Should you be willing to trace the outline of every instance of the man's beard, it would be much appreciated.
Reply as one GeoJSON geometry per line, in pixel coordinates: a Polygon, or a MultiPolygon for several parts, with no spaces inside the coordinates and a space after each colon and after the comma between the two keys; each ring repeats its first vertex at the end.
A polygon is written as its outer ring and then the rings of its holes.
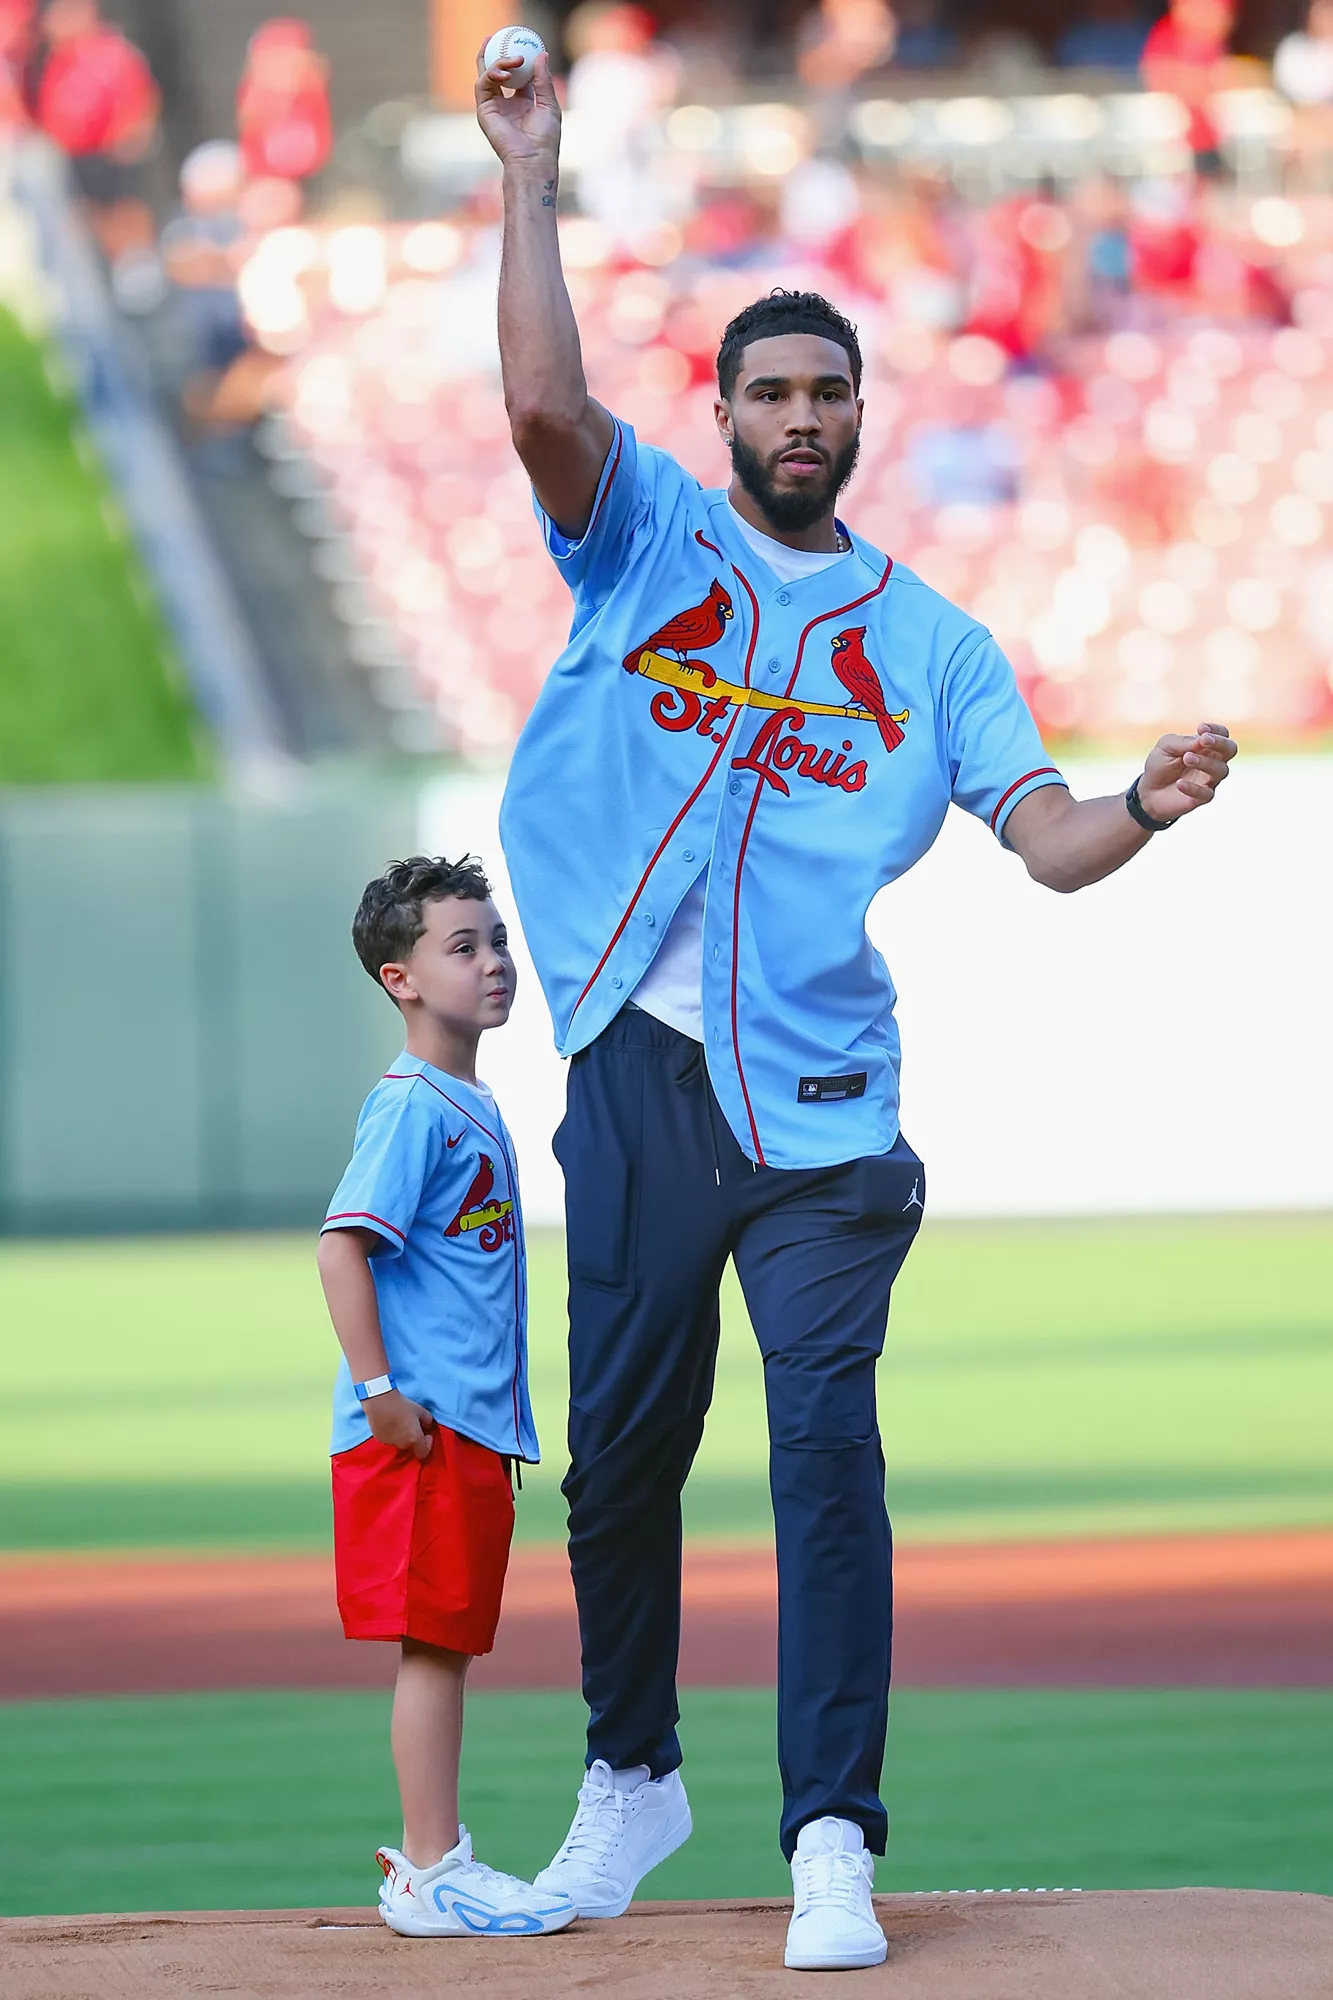
{"type": "Polygon", "coordinates": [[[851,477],[859,455],[860,437],[859,430],[836,458],[826,461],[827,469],[823,481],[793,490],[778,488],[774,475],[779,459],[794,447],[788,445],[764,460],[735,432],[731,444],[733,468],[738,480],[773,528],[781,532],[799,532],[811,527],[828,512],[851,477]]]}

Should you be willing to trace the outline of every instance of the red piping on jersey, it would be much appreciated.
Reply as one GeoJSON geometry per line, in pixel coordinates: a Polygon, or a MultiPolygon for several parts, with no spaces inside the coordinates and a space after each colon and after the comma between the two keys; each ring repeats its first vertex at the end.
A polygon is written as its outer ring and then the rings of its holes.
{"type": "Polygon", "coordinates": [[[406,1242],[405,1233],[395,1225],[371,1212],[360,1211],[334,1213],[326,1217],[323,1227],[327,1228],[330,1224],[346,1220],[369,1220],[390,1231],[402,1241],[406,1242]]]}
{"type": "Polygon", "coordinates": [[[1062,775],[1055,766],[1039,767],[1016,780],[1002,795],[995,808],[990,820],[990,830],[995,831],[1000,814],[1009,798],[1024,785],[1036,777],[1052,775],[1062,779],[1062,775]]]}
{"type": "MultiPolygon", "coordinates": [[[[811,632],[821,623],[843,616],[879,595],[887,585],[893,566],[892,558],[886,558],[884,571],[878,583],[873,589],[847,604],[811,620],[800,636],[794,667],[785,692],[787,696],[791,696],[799,674],[806,642],[811,632]]],[[[757,784],[762,784],[762,780],[757,780],[757,784]]]]}
{"type": "MultiPolygon", "coordinates": [[[[762,782],[758,779],[737,857],[733,911],[731,1010],[733,1053],[752,1138],[759,1164],[766,1164],[744,1073],[739,1044],[737,995],[738,979],[741,864],[757,808],[762,782]]],[[[751,603],[753,624],[750,648],[746,663],[745,684],[749,685],[750,666],[757,643],[760,621],[760,613],[756,595],[748,579],[735,563],[730,562],[733,573],[743,585],[751,603]]],[[[700,533],[696,539],[704,540],[700,533]]]]}
{"type": "Polygon", "coordinates": [[[762,790],[762,780],[757,778],[755,788],[737,855],[733,903],[733,929],[731,995],[731,1018],[733,1050],[736,1067],[758,1163],[766,1164],[744,1073],[739,1044],[738,1011],[739,926],[742,863],[762,790]]]}
{"type": "MultiPolygon", "coordinates": [[[[571,1023],[601,974],[621,938],[653,871],[682,823],[712,778],[742,711],[737,709],[728,724],[720,742],[703,775],[672,821],[649,861],[603,953],[571,1011],[571,1023]]],[[[744,586],[752,604],[752,630],[744,664],[744,685],[748,687],[758,635],[758,605],[754,592],[745,576],[731,564],[734,572],[744,586]]],[[[697,530],[695,539],[721,556],[721,552],[697,530]]]]}
{"type": "MultiPolygon", "coordinates": [[[[464,1105],[460,1104],[422,1073],[401,1073],[387,1072],[382,1080],[419,1081],[425,1083],[473,1124],[500,1150],[505,1162],[511,1201],[518,1207],[518,1195],[516,1170],[504,1140],[464,1105]]],[[[516,1447],[516,1455],[521,1455],[521,1439],[518,1390],[521,1365],[520,1319],[521,1297],[519,1281],[519,1239],[517,1228],[513,1238],[513,1266],[515,1301],[515,1362],[512,1383],[512,1397],[516,1447]]]]}
{"type": "Polygon", "coordinates": [[[460,1104],[422,1073],[404,1073],[386,1072],[381,1080],[401,1080],[425,1083],[473,1124],[505,1154],[507,1171],[509,1166],[508,1156],[503,1140],[486,1126],[482,1120],[464,1106],[460,1104]]]}
{"type": "MultiPolygon", "coordinates": [[[[740,902],[743,864],[762,789],[762,779],[756,779],[755,791],[737,853],[733,907],[731,1006],[733,1053],[758,1163],[766,1164],[744,1073],[739,1044],[738,995],[740,902]]],[[[795,661],[785,694],[790,698],[799,674],[806,642],[811,632],[821,623],[841,617],[877,596],[885,588],[893,566],[891,558],[886,558],[884,571],[875,587],[847,604],[833,609],[810,621],[800,635],[795,661]]],[[[755,604],[756,635],[758,627],[758,608],[755,604]]],[[[732,564],[733,570],[745,582],[741,572],[732,564]]]]}

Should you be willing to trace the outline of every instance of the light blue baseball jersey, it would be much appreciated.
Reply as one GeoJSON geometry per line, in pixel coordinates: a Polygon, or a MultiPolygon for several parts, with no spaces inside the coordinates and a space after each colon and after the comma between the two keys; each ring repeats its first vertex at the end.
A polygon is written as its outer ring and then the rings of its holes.
{"type": "MultiPolygon", "coordinates": [[[[332,1200],[324,1228],[365,1228],[382,1238],[383,1248],[370,1259],[386,1353],[398,1387],[446,1426],[500,1453],[536,1463],[539,1453],[527,1387],[525,1250],[514,1149],[492,1096],[405,1052],[371,1091],[359,1117],[351,1160],[332,1200]]],[[[332,1449],[335,1454],[363,1442],[371,1432],[344,1359],[335,1384],[332,1449]]]]}
{"type": "Polygon", "coordinates": [[[575,597],[571,640],[547,680],[514,752],[500,828],[518,908],[564,1055],[586,1047],[633,994],[682,899],[706,869],[702,1011],[707,1068],[730,1127],[751,1159],[801,1169],[889,1152],[898,1138],[898,1039],[893,981],[864,931],[871,898],[927,853],[952,800],[1002,834],[1007,814],[1035,788],[1064,781],[1047,756],[1007,660],[984,627],[855,535],[852,555],[814,576],[783,584],[739,534],[723,490],[707,491],[665,452],[637,444],[630,427],[618,422],[586,534],[572,543],[547,521],[547,544],[575,597]]]}

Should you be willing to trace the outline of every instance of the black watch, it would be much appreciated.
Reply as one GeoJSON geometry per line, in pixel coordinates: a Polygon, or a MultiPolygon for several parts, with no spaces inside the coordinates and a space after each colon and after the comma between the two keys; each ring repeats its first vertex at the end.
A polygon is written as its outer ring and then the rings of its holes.
{"type": "Polygon", "coordinates": [[[1161,820],[1150,815],[1143,806],[1139,796],[1140,777],[1136,777],[1124,796],[1127,808],[1132,818],[1141,828],[1150,833],[1169,830],[1176,825],[1176,820],[1161,820]]]}

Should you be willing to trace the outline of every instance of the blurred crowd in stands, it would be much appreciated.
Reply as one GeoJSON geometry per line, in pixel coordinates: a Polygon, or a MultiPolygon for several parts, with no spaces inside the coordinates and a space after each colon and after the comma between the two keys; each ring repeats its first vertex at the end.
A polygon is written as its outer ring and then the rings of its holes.
{"type": "MultiPolygon", "coordinates": [[[[941,10],[914,0],[823,0],[807,14],[784,102],[681,101],[700,52],[659,35],[649,9],[594,0],[567,23],[567,179],[561,237],[595,393],[714,484],[727,475],[711,416],[719,329],[739,306],[777,283],[823,289],[858,321],[868,360],[864,454],[845,510],[858,530],[987,622],[1007,648],[1045,729],[1098,739],[1211,714],[1287,739],[1333,728],[1333,0],[1316,0],[1267,70],[1231,54],[1232,0],[1176,0],[1150,25],[1128,0],[1090,0],[1055,42],[1056,61],[1106,73],[1099,94],[893,96],[896,71],[944,68],[968,55],[941,10]]],[[[232,134],[201,145],[183,161],[179,204],[154,243],[127,219],[158,108],[147,66],[88,0],[0,1],[0,83],[7,118],[37,125],[66,150],[127,304],[159,309],[150,270],[161,272],[190,351],[182,398],[190,433],[204,444],[255,436],[309,538],[313,562],[384,702],[436,708],[442,743],[473,756],[504,755],[564,637],[568,601],[541,549],[524,481],[509,449],[493,330],[499,199],[485,159],[427,215],[324,178],[333,148],[325,68],[304,22],[275,19],[252,38],[232,134]]]]}
{"type": "MultiPolygon", "coordinates": [[[[140,171],[157,145],[161,100],[146,59],[122,32],[102,18],[97,0],[0,0],[0,127],[36,128],[65,153],[100,243],[110,261],[152,242],[155,230],[140,171]]],[[[236,97],[236,129],[245,177],[252,182],[271,180],[297,185],[317,174],[330,157],[332,134],[325,68],[303,20],[280,17],[263,24],[252,37],[236,97]]]]}
{"type": "Polygon", "coordinates": [[[203,437],[244,431],[261,415],[273,366],[245,322],[237,284],[245,251],[272,229],[293,224],[303,211],[303,189],[328,163],[334,141],[326,69],[305,20],[280,16],[263,23],[250,39],[235,98],[235,137],[204,142],[189,153],[179,169],[179,208],[162,223],[152,207],[146,170],[160,143],[161,96],[144,56],[121,31],[102,17],[97,0],[0,0],[0,128],[39,131],[67,156],[76,195],[110,270],[117,300],[131,312],[151,312],[171,299],[185,357],[182,397],[185,414],[203,437]]]}

